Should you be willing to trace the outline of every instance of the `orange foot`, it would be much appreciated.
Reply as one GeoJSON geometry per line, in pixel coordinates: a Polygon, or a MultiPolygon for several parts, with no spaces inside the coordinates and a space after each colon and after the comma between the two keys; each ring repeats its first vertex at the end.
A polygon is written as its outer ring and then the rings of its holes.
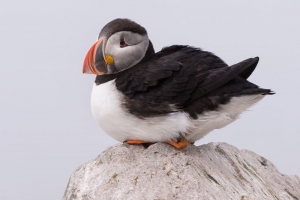
{"type": "Polygon", "coordinates": [[[146,144],[152,144],[149,142],[147,142],[143,140],[128,140],[123,143],[125,143],[131,145],[146,144]]]}
{"type": "Polygon", "coordinates": [[[168,142],[167,143],[178,149],[184,149],[188,144],[188,140],[186,138],[182,138],[182,139],[178,141],[174,141],[172,140],[168,142]]]}

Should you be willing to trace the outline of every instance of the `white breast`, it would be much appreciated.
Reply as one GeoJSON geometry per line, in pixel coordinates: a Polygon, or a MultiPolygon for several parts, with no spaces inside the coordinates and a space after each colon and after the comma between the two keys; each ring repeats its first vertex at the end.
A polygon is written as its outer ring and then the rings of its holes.
{"type": "Polygon", "coordinates": [[[142,119],[135,116],[126,111],[125,107],[122,106],[123,94],[116,89],[114,80],[106,83],[98,85],[94,85],[91,98],[91,105],[92,113],[101,128],[108,134],[120,142],[131,139],[137,139],[151,142],[164,141],[168,141],[172,139],[176,139],[180,133],[185,133],[192,125],[190,120],[187,114],[182,112],[174,113],[163,116],[142,119]]]}
{"type": "Polygon", "coordinates": [[[115,139],[121,142],[128,140],[132,140],[136,139],[150,142],[167,141],[178,138],[182,134],[186,134],[189,141],[193,142],[201,138],[214,129],[223,127],[237,119],[238,115],[263,98],[263,95],[254,95],[232,98],[229,104],[223,105],[220,107],[219,111],[210,111],[200,115],[198,119],[196,120],[191,119],[187,113],[181,112],[173,113],[157,117],[151,117],[143,119],[139,118],[134,115],[130,114],[122,104],[123,94],[116,89],[114,80],[103,84],[93,86],[91,98],[91,108],[93,116],[99,125],[103,130],[105,132],[115,139]]]}

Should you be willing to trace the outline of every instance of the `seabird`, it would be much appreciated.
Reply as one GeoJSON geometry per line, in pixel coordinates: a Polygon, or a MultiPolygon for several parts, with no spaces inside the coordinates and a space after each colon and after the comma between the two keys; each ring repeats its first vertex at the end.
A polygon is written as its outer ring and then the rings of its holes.
{"type": "Polygon", "coordinates": [[[257,66],[259,57],[250,58],[236,64],[229,66],[222,60],[212,53],[186,45],[175,45],[167,47],[156,53],[144,27],[128,19],[115,19],[104,26],[101,31],[96,42],[89,50],[85,58],[82,72],[97,75],[92,91],[91,100],[91,108],[93,116],[101,128],[109,135],[118,141],[130,144],[149,144],[157,142],[165,142],[179,149],[185,148],[189,143],[193,143],[201,138],[214,129],[219,129],[235,121],[240,114],[259,101],[267,95],[274,94],[270,89],[263,89],[247,80],[257,66]]]}

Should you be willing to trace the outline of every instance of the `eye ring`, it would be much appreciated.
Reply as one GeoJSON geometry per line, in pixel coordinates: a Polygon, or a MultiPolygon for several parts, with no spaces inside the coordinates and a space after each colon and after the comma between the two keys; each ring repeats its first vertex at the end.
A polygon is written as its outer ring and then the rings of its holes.
{"type": "Polygon", "coordinates": [[[125,41],[124,38],[121,38],[120,43],[120,48],[123,48],[128,46],[125,41]]]}

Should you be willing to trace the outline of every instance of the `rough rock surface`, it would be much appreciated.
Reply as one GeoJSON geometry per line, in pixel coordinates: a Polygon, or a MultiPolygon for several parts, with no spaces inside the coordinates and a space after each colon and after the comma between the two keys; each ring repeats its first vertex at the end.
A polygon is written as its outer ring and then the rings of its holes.
{"type": "Polygon", "coordinates": [[[273,199],[280,200],[285,199],[300,200],[300,180],[299,176],[289,176],[279,173],[275,166],[270,162],[264,158],[248,150],[240,150],[225,143],[211,143],[206,145],[198,146],[189,145],[185,150],[177,150],[167,144],[161,143],[157,143],[146,149],[141,145],[131,146],[124,144],[119,144],[109,148],[102,153],[96,158],[81,166],[72,174],[63,198],[64,200],[83,199],[81,200],[112,199],[189,199],[244,200],[273,199]]]}

